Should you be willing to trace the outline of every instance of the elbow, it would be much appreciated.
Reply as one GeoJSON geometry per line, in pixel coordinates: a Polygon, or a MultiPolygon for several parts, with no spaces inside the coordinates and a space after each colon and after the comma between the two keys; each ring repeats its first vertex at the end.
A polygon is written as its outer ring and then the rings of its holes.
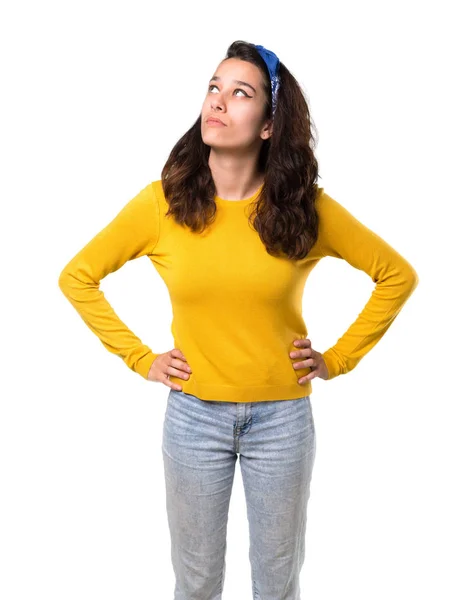
{"type": "Polygon", "coordinates": [[[413,286],[416,287],[419,283],[419,277],[417,272],[413,266],[411,265],[409,265],[410,274],[409,277],[412,282],[413,286]]]}
{"type": "Polygon", "coordinates": [[[67,295],[70,286],[70,282],[73,277],[73,273],[69,266],[69,262],[61,271],[58,278],[58,285],[63,294],[67,295]]]}
{"type": "Polygon", "coordinates": [[[66,271],[62,270],[58,278],[58,285],[61,291],[66,295],[67,285],[67,281],[68,275],[66,271]]]}
{"type": "Polygon", "coordinates": [[[408,291],[408,295],[412,294],[414,290],[415,290],[419,283],[419,278],[418,274],[413,266],[409,263],[407,263],[407,267],[405,275],[405,280],[407,285],[408,291]]]}

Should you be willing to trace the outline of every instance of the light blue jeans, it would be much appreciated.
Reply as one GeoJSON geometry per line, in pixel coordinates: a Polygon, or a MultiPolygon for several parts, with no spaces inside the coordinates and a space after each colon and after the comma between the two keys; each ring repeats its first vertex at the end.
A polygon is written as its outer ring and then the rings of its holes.
{"type": "Polygon", "coordinates": [[[229,507],[236,463],[239,454],[249,527],[252,600],[300,600],[300,572],[305,558],[305,537],[310,484],[316,449],[316,439],[310,396],[287,400],[254,402],[250,403],[236,402],[207,401],[182,391],[170,390],[164,420],[162,445],[166,490],[166,504],[171,543],[171,557],[176,579],[174,600],[221,600],[225,575],[226,538],[229,507]]]}

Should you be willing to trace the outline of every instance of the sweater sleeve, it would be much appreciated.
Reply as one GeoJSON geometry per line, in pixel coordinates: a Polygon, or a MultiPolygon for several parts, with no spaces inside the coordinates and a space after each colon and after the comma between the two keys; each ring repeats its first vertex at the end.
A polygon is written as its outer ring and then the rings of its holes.
{"type": "Polygon", "coordinates": [[[379,341],[387,331],[402,308],[419,283],[419,278],[413,266],[390,245],[358,220],[339,203],[323,191],[317,198],[319,219],[319,243],[323,255],[344,259],[352,266],[367,273],[376,284],[370,298],[356,319],[334,345],[322,354],[328,370],[330,379],[351,371],[359,362],[379,341]]]}
{"type": "Polygon", "coordinates": [[[100,289],[100,281],[110,273],[115,272],[129,260],[152,254],[159,237],[159,204],[151,182],[125,205],[115,217],[68,262],[59,275],[58,283],[62,292],[77,311],[85,323],[98,338],[108,351],[120,357],[129,368],[146,379],[151,365],[158,354],[155,353],[136,336],[117,315],[100,289]]]}

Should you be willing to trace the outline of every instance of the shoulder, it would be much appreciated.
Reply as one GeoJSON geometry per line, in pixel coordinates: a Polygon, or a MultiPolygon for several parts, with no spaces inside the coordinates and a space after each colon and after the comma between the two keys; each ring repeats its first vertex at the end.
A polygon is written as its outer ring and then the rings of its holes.
{"type": "Polygon", "coordinates": [[[327,193],[323,187],[318,187],[315,198],[315,205],[320,221],[335,221],[339,218],[348,216],[353,219],[353,216],[342,204],[327,193]]]}
{"type": "Polygon", "coordinates": [[[156,179],[158,180],[154,180],[149,184],[152,188],[153,192],[158,200],[164,200],[165,196],[161,179],[156,179]]]}

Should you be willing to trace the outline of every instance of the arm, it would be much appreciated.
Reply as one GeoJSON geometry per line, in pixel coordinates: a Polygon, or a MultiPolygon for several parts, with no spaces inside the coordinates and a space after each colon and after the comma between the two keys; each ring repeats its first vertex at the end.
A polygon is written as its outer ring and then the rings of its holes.
{"type": "Polygon", "coordinates": [[[344,259],[352,266],[367,273],[376,284],[374,291],[362,311],[336,344],[322,354],[329,373],[329,379],[350,372],[359,362],[378,342],[389,328],[407,300],[419,283],[418,275],[410,263],[385,241],[359,221],[339,203],[323,191],[317,198],[317,209],[320,218],[319,231],[319,241],[323,255],[344,259]]]}
{"type": "Polygon", "coordinates": [[[151,364],[158,355],[142,342],[119,318],[99,288],[101,279],[123,266],[126,262],[152,253],[159,237],[159,206],[151,182],[121,209],[115,218],[77,253],[61,271],[58,281],[60,289],[76,310],[86,324],[100,340],[107,350],[119,356],[128,367],[146,379],[151,364]]]}

